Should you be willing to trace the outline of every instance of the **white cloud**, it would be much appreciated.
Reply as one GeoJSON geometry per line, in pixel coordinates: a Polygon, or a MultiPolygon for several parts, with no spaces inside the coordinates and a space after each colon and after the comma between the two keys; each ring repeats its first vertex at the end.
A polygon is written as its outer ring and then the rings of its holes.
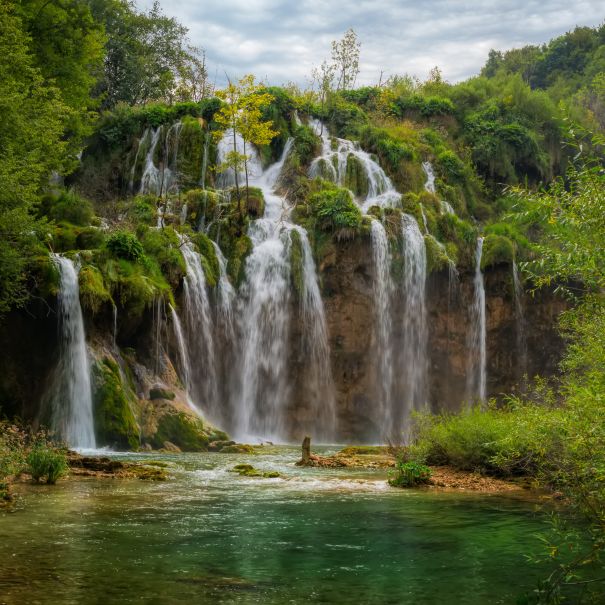
{"type": "MultiPolygon", "coordinates": [[[[172,3],[164,0],[162,6],[165,13],[176,18],[190,29],[191,42],[206,49],[211,74],[216,72],[219,85],[223,82],[225,71],[233,78],[251,72],[275,85],[290,81],[304,84],[312,66],[329,57],[331,40],[338,39],[350,27],[354,28],[362,42],[360,84],[377,83],[381,70],[387,75],[409,73],[423,78],[433,66],[438,65],[447,80],[456,81],[477,73],[484,63],[490,48],[504,50],[521,45],[542,43],[579,25],[597,26],[605,17],[605,2],[601,0],[447,0],[356,0],[180,0],[172,3]]],[[[153,0],[138,0],[139,8],[148,8],[153,0]]]]}

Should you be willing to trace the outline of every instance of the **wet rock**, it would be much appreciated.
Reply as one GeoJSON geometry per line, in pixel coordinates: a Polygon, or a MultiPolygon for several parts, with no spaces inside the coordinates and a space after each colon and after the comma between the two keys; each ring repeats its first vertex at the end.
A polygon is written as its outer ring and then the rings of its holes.
{"type": "Polygon", "coordinates": [[[254,454],[255,450],[253,446],[246,444],[234,444],[223,447],[218,451],[221,453],[235,453],[254,454]]]}
{"type": "Polygon", "coordinates": [[[281,477],[280,473],[276,471],[260,471],[249,464],[238,464],[233,467],[229,472],[237,473],[241,476],[251,477],[268,478],[276,478],[281,477]]]}
{"type": "Polygon", "coordinates": [[[215,452],[221,451],[221,450],[225,447],[236,445],[236,441],[212,441],[209,445],[208,447],[208,451],[215,452]]]}
{"type": "Polygon", "coordinates": [[[173,443],[169,441],[164,441],[163,444],[163,449],[167,451],[168,452],[176,453],[180,453],[182,451],[178,446],[173,443]]]}

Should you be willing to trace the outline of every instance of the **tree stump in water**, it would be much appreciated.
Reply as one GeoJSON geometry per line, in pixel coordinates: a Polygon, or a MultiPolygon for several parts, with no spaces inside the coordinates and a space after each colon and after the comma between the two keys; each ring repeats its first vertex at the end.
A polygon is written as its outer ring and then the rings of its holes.
{"type": "Polygon", "coordinates": [[[301,461],[302,465],[307,465],[310,463],[311,457],[310,447],[311,441],[309,436],[305,436],[303,440],[302,447],[302,459],[301,461]]]}

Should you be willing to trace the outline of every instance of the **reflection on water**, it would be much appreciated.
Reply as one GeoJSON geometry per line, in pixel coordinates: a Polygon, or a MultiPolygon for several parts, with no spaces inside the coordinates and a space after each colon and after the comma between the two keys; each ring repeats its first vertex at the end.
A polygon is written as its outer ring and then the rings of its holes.
{"type": "Polygon", "coordinates": [[[252,456],[215,454],[138,455],[134,457],[168,461],[173,479],[164,483],[148,483],[136,480],[67,480],[54,487],[24,487],[18,511],[0,515],[0,603],[93,603],[262,603],[465,604],[508,603],[543,577],[544,571],[527,565],[524,555],[540,548],[533,536],[546,522],[526,503],[500,497],[424,491],[399,491],[386,486],[384,473],[342,469],[303,469],[293,466],[299,451],[292,448],[267,448],[267,454],[252,456]],[[248,461],[260,469],[281,471],[286,479],[258,479],[241,477],[227,472],[234,464],[248,461]]]}

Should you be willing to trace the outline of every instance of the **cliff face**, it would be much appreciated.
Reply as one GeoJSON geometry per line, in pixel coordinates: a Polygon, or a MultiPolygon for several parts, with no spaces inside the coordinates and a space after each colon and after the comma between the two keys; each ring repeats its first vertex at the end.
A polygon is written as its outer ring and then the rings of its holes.
{"type": "MultiPolygon", "coordinates": [[[[371,440],[380,437],[380,429],[375,425],[379,377],[374,315],[371,250],[369,241],[357,239],[337,245],[320,267],[331,348],[333,374],[336,388],[337,406],[343,439],[348,441],[371,440]]],[[[526,363],[520,346],[519,325],[515,305],[511,266],[501,266],[485,271],[487,330],[487,394],[492,398],[518,390],[524,375],[552,375],[555,371],[564,346],[557,332],[557,317],[567,306],[550,291],[542,291],[534,297],[526,295],[523,300],[525,321],[526,363]]],[[[461,274],[458,281],[451,281],[446,271],[430,275],[427,285],[428,359],[428,397],[432,411],[459,409],[467,399],[467,376],[469,352],[468,336],[470,325],[470,310],[474,294],[472,274],[461,274]]],[[[396,319],[405,316],[401,296],[396,296],[393,318],[394,353],[402,348],[401,331],[396,319]]],[[[400,396],[407,386],[399,384],[396,389],[400,396]]],[[[401,374],[395,368],[395,380],[401,374]]]]}
{"type": "MultiPolygon", "coordinates": [[[[376,342],[372,253],[369,238],[357,238],[335,244],[318,267],[329,335],[340,440],[350,442],[380,440],[379,353],[376,342]]],[[[558,316],[566,304],[547,290],[524,298],[526,358],[520,348],[519,323],[515,306],[511,266],[500,266],[485,271],[487,318],[487,395],[495,397],[516,391],[524,375],[549,375],[555,372],[564,345],[556,330],[558,316]]],[[[33,419],[40,417],[40,406],[59,353],[57,318],[53,300],[48,305],[36,300],[24,311],[14,312],[5,319],[0,335],[0,408],[4,414],[33,419]]],[[[427,393],[432,411],[459,409],[467,399],[468,339],[473,291],[473,274],[461,274],[458,281],[451,281],[446,271],[431,274],[427,281],[428,367],[427,393]]],[[[147,409],[151,406],[150,390],[156,382],[168,386],[184,403],[185,399],[172,365],[166,357],[160,365],[160,377],[156,376],[154,309],[149,309],[141,317],[131,318],[119,313],[117,342],[122,352],[113,346],[111,307],[104,308],[95,315],[86,317],[87,337],[97,363],[103,359],[122,368],[123,384],[130,383],[132,406],[140,424],[145,423],[136,408],[147,409]]],[[[291,398],[287,403],[290,439],[298,440],[313,424],[307,353],[301,346],[303,329],[298,304],[292,300],[289,363],[291,398]]],[[[222,350],[225,342],[219,331],[216,336],[217,354],[221,357],[220,390],[224,399],[226,430],[236,425],[228,400],[234,381],[233,351],[222,350]]],[[[396,294],[392,325],[394,355],[402,348],[401,325],[405,312],[401,296],[396,294]]],[[[165,327],[159,333],[170,358],[178,368],[178,353],[170,330],[165,327]]],[[[405,394],[406,385],[401,383],[401,371],[394,367],[396,401],[405,394]]]]}

